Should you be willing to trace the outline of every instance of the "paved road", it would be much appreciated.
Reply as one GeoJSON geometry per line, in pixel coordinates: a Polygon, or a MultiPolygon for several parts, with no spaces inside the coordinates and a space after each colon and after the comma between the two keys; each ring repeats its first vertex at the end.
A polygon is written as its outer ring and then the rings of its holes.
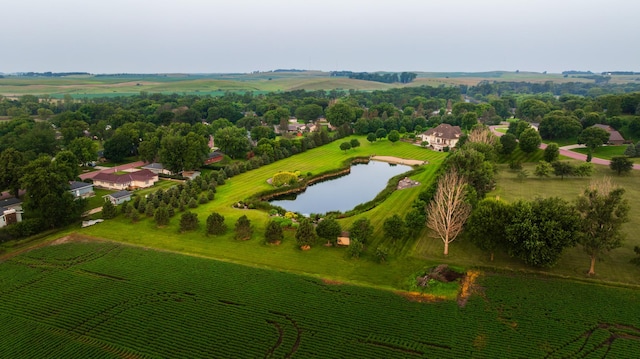
{"type": "Polygon", "coordinates": [[[83,180],[88,178],[92,178],[99,173],[111,173],[119,171],[123,171],[129,169],[137,167],[141,167],[147,163],[143,161],[136,161],[138,162],[134,162],[121,165],[111,168],[106,168],[96,171],[85,173],[80,175],[79,177],[83,180]]]}
{"type": "MultiPolygon", "coordinates": [[[[583,154],[576,152],[570,150],[577,148],[583,148],[586,146],[580,145],[570,145],[566,146],[560,147],[559,151],[560,155],[582,161],[586,161],[587,156],[583,154]]],[[[595,164],[604,165],[608,166],[610,162],[609,160],[593,157],[591,162],[595,164]]],[[[505,127],[505,125],[498,125],[496,126],[490,126],[491,131],[499,137],[503,136],[504,133],[497,131],[496,128],[501,127],[505,127]]],[[[634,164],[633,169],[640,170],[640,164],[634,164]]],[[[543,142],[540,146],[541,149],[545,149],[547,145],[543,142]]]]}

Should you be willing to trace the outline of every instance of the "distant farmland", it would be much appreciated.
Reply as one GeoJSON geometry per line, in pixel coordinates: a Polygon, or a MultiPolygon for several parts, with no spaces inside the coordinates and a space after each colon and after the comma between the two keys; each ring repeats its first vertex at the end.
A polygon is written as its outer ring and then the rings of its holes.
{"type": "MultiPolygon", "coordinates": [[[[352,79],[345,77],[331,77],[329,72],[311,71],[303,72],[266,72],[246,74],[156,74],[90,75],[68,76],[55,78],[11,76],[0,78],[0,96],[17,97],[24,95],[47,95],[53,98],[61,98],[65,95],[70,95],[76,98],[126,96],[138,94],[142,91],[150,93],[172,93],[198,95],[221,95],[228,91],[262,93],[278,91],[309,90],[349,90],[372,91],[408,86],[450,86],[465,85],[472,86],[484,80],[493,81],[514,81],[537,82],[553,81],[557,83],[570,82],[592,82],[583,78],[570,77],[566,78],[559,74],[546,74],[530,72],[509,72],[501,71],[477,73],[463,73],[459,72],[445,73],[420,73],[414,82],[407,84],[396,83],[392,84],[352,79]]],[[[637,80],[629,76],[613,76],[611,83],[622,83],[637,80]]]]}

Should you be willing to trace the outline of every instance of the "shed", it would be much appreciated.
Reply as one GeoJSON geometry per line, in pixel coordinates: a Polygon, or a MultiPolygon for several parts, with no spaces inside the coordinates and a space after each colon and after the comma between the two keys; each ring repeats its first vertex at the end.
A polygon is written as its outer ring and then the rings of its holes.
{"type": "Polygon", "coordinates": [[[343,231],[337,238],[337,245],[342,246],[349,246],[350,244],[350,233],[345,231],[343,231]]]}
{"type": "Polygon", "coordinates": [[[18,199],[14,197],[12,197],[0,201],[0,228],[8,225],[22,221],[22,215],[23,211],[21,206],[22,202],[18,199]]]}
{"type": "Polygon", "coordinates": [[[118,205],[124,202],[131,200],[131,198],[132,192],[130,192],[126,190],[123,190],[116,192],[103,196],[103,197],[105,201],[109,201],[114,205],[118,205]]]}
{"type": "Polygon", "coordinates": [[[76,181],[70,181],[70,193],[76,198],[85,198],[94,196],[93,184],[89,183],[82,182],[76,181]]]}

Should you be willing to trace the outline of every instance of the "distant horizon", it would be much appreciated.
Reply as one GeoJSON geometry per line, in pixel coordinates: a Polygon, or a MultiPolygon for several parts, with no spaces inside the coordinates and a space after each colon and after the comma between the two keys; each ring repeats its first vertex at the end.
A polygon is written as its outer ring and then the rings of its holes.
{"type": "Polygon", "coordinates": [[[415,70],[408,70],[392,71],[388,70],[368,71],[357,71],[345,69],[337,70],[299,69],[289,68],[291,69],[280,68],[270,70],[242,72],[99,72],[77,71],[24,71],[6,72],[0,71],[0,75],[13,75],[20,76],[26,74],[45,74],[49,73],[54,74],[83,75],[243,75],[261,73],[288,72],[319,72],[323,73],[342,72],[365,73],[399,73],[403,72],[444,74],[446,73],[465,74],[476,74],[501,72],[510,73],[562,74],[566,72],[591,73],[595,75],[609,73],[631,72],[635,74],[640,74],[640,71],[630,70],[608,70],[604,71],[582,70],[564,70],[560,72],[525,70],[497,70],[475,71],[437,71],[415,70]]]}

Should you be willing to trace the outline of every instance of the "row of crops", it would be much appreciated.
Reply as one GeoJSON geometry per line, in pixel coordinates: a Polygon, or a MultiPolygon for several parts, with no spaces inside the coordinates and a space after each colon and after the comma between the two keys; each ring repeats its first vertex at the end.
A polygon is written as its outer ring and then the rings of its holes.
{"type": "Polygon", "coordinates": [[[391,292],[356,286],[328,284],[314,278],[192,257],[135,248],[112,243],[76,242],[41,248],[0,263],[0,357],[75,358],[142,358],[301,357],[395,358],[418,357],[457,358],[464,357],[497,358],[637,357],[640,352],[640,293],[631,289],[603,287],[545,278],[487,275],[481,276],[482,293],[472,296],[463,308],[455,302],[416,303],[391,292]]]}

